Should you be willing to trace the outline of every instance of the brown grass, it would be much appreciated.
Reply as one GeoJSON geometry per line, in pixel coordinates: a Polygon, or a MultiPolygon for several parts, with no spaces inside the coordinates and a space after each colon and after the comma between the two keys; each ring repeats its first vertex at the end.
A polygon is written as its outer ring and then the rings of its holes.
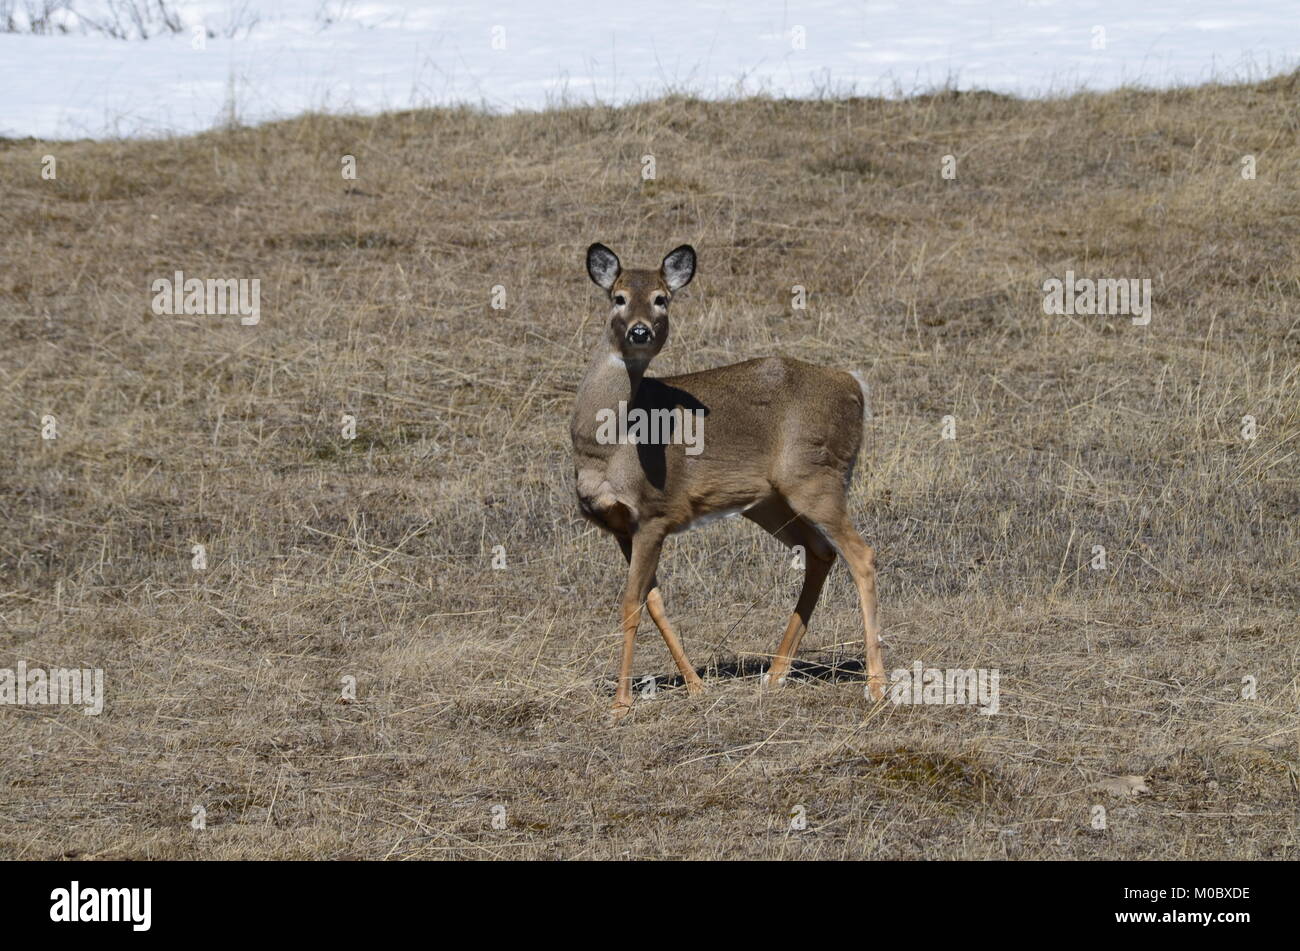
{"type": "MultiPolygon", "coordinates": [[[[495,117],[459,110],[303,120],[179,139],[117,143],[0,142],[0,321],[0,663],[104,667],[108,705],[98,719],[71,709],[0,706],[0,855],[11,857],[374,858],[487,857],[1297,858],[1297,603],[1300,597],[1300,257],[1300,75],[1251,85],[1024,102],[984,93],[901,100],[668,102],[495,117]],[[669,611],[711,690],[699,701],[665,689],[615,729],[607,724],[623,561],[612,542],[578,519],[572,494],[566,417],[601,308],[581,262],[590,241],[606,241],[630,264],[650,264],[682,240],[700,249],[701,275],[675,306],[674,337],[654,368],[664,375],[776,352],[867,372],[876,403],[852,495],[856,521],[878,550],[888,664],[999,668],[1002,712],[989,718],[963,706],[870,706],[850,662],[860,656],[860,617],[846,569],[837,565],[801,654],[836,671],[763,694],[754,675],[777,642],[800,583],[785,551],[746,522],[728,520],[671,541],[660,573],[669,611]],[[1145,329],[1122,317],[1045,317],[1041,282],[1068,269],[1079,275],[1152,279],[1156,313],[1145,329]],[[191,276],[261,279],[263,319],[154,316],[149,282],[181,268],[191,276]],[[1124,802],[1086,787],[1123,773],[1146,776],[1151,794],[1124,802]],[[358,703],[338,704],[342,676],[358,678],[358,703]],[[341,155],[357,155],[358,181],[340,179],[341,155]],[[358,439],[340,438],[341,414],[357,415],[358,439]],[[808,310],[790,309],[793,284],[809,288],[808,310]],[[40,439],[43,415],[57,417],[60,439],[40,439]],[[1093,804],[1108,808],[1107,830],[1089,828],[1093,804]],[[57,156],[57,180],[39,177],[42,155],[57,156]],[[957,181],[938,174],[947,153],[959,158],[957,181]],[[957,441],[938,438],[946,414],[957,417],[957,441]],[[1093,545],[1107,547],[1109,568],[1090,569],[1093,545]],[[190,569],[196,543],[207,546],[209,569],[190,569]],[[1238,174],[1246,153],[1258,156],[1257,180],[1238,174]],[[639,178],[645,153],[656,155],[657,180],[639,178]],[[1259,420],[1258,440],[1240,438],[1245,414],[1259,420]],[[207,830],[190,829],[192,806],[207,808],[207,830]],[[1258,699],[1240,699],[1246,675],[1259,678],[1258,699]],[[495,284],[508,289],[505,311],[488,305],[495,284]],[[809,828],[789,829],[794,806],[803,805],[809,828]]],[[[673,669],[654,630],[643,625],[637,676],[673,669]]]]}

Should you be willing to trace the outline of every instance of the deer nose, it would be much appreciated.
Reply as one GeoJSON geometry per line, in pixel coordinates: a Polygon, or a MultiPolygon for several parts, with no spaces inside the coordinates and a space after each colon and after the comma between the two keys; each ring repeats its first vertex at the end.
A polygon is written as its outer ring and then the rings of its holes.
{"type": "Polygon", "coordinates": [[[648,343],[653,339],[653,335],[648,327],[643,324],[637,324],[628,330],[627,335],[627,340],[634,345],[644,345],[648,343]]]}

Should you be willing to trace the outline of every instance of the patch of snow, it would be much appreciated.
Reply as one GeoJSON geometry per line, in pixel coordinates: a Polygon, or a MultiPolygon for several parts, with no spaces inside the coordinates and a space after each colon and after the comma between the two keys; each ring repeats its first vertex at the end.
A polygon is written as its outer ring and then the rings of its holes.
{"type": "Polygon", "coordinates": [[[760,92],[797,98],[829,94],[900,95],[947,85],[1035,96],[1132,84],[1159,86],[1262,77],[1293,69],[1300,63],[1300,21],[1294,0],[1256,0],[1238,5],[1194,0],[922,0],[860,3],[849,0],[705,0],[670,11],[661,3],[498,0],[486,3],[207,0],[175,4],[184,30],[135,41],[77,32],[54,35],[0,34],[0,136],[53,138],[163,135],[206,130],[233,117],[246,124],[313,111],[368,112],[463,103],[499,110],[536,109],[566,101],[622,103],[675,91],[714,98],[760,92]]]}

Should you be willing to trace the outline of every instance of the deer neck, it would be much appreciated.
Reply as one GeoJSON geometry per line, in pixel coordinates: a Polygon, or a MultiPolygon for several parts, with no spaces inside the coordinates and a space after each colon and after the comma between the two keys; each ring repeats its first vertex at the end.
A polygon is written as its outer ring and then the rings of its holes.
{"type": "Polygon", "coordinates": [[[614,413],[617,419],[622,402],[627,409],[632,406],[649,363],[629,363],[603,338],[593,350],[592,358],[582,382],[578,388],[571,426],[571,432],[576,449],[603,456],[611,453],[617,446],[600,446],[595,437],[604,410],[614,413]]]}

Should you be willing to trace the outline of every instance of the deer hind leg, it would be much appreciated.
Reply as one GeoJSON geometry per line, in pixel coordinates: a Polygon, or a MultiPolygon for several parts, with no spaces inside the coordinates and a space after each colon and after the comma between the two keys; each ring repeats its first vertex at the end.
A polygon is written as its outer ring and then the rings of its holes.
{"type": "MultiPolygon", "coordinates": [[[[656,576],[652,576],[649,592],[645,600],[646,605],[652,620],[662,636],[672,658],[685,682],[688,695],[695,696],[705,692],[704,683],[686,656],[682,643],[672,628],[666,614],[656,576]]],[[[630,564],[632,556],[632,539],[619,536],[618,541],[623,554],[630,564]]]]}
{"type": "Polygon", "coordinates": [[[804,480],[790,487],[787,497],[791,506],[825,535],[844,557],[849,566],[858,592],[863,615],[865,651],[870,693],[874,700],[883,700],[886,682],[877,613],[875,553],[858,532],[848,515],[845,488],[842,476],[827,470],[823,477],[804,480]]]}
{"type": "Polygon", "coordinates": [[[799,597],[776,653],[762,682],[778,686],[783,684],[821,593],[824,582],[836,558],[836,552],[819,530],[800,516],[781,497],[774,497],[744,512],[746,516],[789,547],[802,546],[805,558],[805,576],[799,597]]]}

